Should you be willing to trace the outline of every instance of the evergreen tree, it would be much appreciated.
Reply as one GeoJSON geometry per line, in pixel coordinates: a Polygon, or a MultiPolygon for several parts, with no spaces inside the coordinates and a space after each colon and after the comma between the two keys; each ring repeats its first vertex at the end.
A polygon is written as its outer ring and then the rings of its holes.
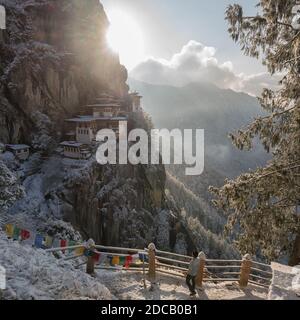
{"type": "Polygon", "coordinates": [[[241,253],[262,254],[270,260],[281,256],[288,255],[290,264],[294,265],[300,262],[300,114],[300,16],[299,7],[296,0],[260,0],[257,6],[258,12],[256,16],[246,16],[241,6],[236,4],[228,7],[226,13],[226,18],[230,26],[229,32],[233,40],[238,43],[245,54],[257,58],[262,58],[263,63],[268,69],[271,74],[280,75],[281,79],[279,89],[273,90],[265,89],[259,99],[261,105],[267,115],[256,119],[246,127],[239,130],[230,136],[236,146],[240,149],[251,149],[253,145],[253,139],[258,137],[266,150],[272,154],[272,158],[266,166],[242,175],[233,181],[226,180],[226,184],[221,189],[209,188],[216,196],[214,201],[217,206],[225,211],[228,215],[227,231],[239,230],[237,242],[241,253]]]}

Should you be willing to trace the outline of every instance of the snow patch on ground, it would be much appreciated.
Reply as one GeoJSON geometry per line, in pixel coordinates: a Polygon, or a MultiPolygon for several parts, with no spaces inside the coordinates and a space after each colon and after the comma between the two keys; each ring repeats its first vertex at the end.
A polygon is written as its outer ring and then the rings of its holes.
{"type": "MultiPolygon", "coordinates": [[[[146,280],[146,290],[144,287],[143,277],[141,273],[139,273],[128,271],[115,271],[97,270],[97,278],[110,289],[111,293],[121,300],[189,300],[190,298],[188,289],[183,278],[176,278],[160,274],[158,276],[157,283],[151,290],[151,285],[149,281],[146,280]]],[[[198,300],[266,300],[268,292],[267,288],[263,288],[252,285],[245,289],[241,289],[237,283],[205,283],[202,290],[198,290],[197,297],[192,298],[198,300]]]]}
{"type": "Polygon", "coordinates": [[[272,267],[273,277],[272,282],[269,293],[268,300],[300,300],[300,266],[292,268],[293,267],[286,266],[276,263],[272,263],[272,267]]]}
{"type": "Polygon", "coordinates": [[[105,286],[99,282],[99,280],[88,275],[82,270],[75,269],[73,262],[56,259],[53,255],[42,250],[33,248],[27,245],[20,245],[17,241],[8,240],[2,231],[0,231],[0,265],[6,269],[7,281],[7,289],[3,291],[2,298],[12,300],[16,299],[25,300],[62,300],[69,299],[73,300],[82,299],[110,300],[115,298],[105,286]]]}

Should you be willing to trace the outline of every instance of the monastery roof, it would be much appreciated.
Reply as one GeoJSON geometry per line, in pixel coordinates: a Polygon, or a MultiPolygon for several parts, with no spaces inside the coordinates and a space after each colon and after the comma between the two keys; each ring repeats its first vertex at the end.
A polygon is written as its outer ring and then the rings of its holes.
{"type": "Polygon", "coordinates": [[[7,144],[6,147],[11,149],[14,150],[19,150],[26,149],[30,148],[30,146],[23,144],[15,144],[17,145],[11,144],[7,144]]]}
{"type": "Polygon", "coordinates": [[[99,96],[101,97],[97,97],[93,100],[109,101],[119,101],[122,99],[115,97],[103,97],[99,96]]]}
{"type": "Polygon", "coordinates": [[[69,147],[75,147],[79,148],[85,145],[82,143],[81,143],[74,141],[65,141],[59,144],[62,146],[69,147]]]}
{"type": "Polygon", "coordinates": [[[105,93],[101,93],[100,96],[101,97],[105,97],[114,98],[114,96],[110,94],[105,93]]]}
{"type": "Polygon", "coordinates": [[[76,132],[74,131],[70,131],[65,134],[71,136],[73,135],[76,135],[76,132]]]}
{"type": "Polygon", "coordinates": [[[99,103],[87,105],[86,107],[91,108],[98,108],[113,107],[121,107],[121,104],[116,102],[107,102],[103,103],[99,103]]]}
{"type": "Polygon", "coordinates": [[[142,98],[142,97],[139,93],[135,91],[136,92],[132,92],[128,94],[131,96],[136,96],[142,98]]]}
{"type": "Polygon", "coordinates": [[[94,121],[127,121],[128,119],[128,118],[124,116],[125,117],[95,117],[92,115],[88,116],[80,116],[75,118],[69,119],[64,120],[68,122],[85,123],[86,121],[86,123],[94,121]]]}

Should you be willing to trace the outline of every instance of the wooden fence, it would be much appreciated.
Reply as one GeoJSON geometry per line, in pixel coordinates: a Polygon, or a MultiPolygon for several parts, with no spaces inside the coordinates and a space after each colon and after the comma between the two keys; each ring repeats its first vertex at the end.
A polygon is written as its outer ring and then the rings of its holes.
{"type": "MultiPolygon", "coordinates": [[[[151,244],[145,249],[137,249],[105,246],[97,245],[91,240],[84,246],[89,250],[108,255],[123,257],[133,254],[137,254],[142,253],[143,258],[146,254],[148,263],[144,260],[139,264],[130,266],[130,268],[109,266],[97,265],[92,257],[87,257],[85,262],[81,262],[78,267],[86,264],[86,271],[90,274],[94,273],[95,269],[107,269],[133,271],[143,272],[144,276],[147,272],[150,281],[155,282],[158,274],[163,274],[175,277],[185,277],[192,257],[164,251],[156,250],[155,245],[151,244]]],[[[199,268],[196,282],[198,287],[202,287],[203,283],[208,282],[237,282],[243,288],[247,287],[249,283],[264,287],[269,287],[272,279],[272,271],[270,265],[258,262],[252,260],[250,255],[246,255],[240,260],[227,260],[207,259],[202,251],[199,255],[199,268]]],[[[49,249],[45,251],[52,252],[63,251],[83,247],[83,245],[78,246],[49,249]]],[[[65,260],[76,259],[83,256],[72,255],[64,258],[65,260]]]]}

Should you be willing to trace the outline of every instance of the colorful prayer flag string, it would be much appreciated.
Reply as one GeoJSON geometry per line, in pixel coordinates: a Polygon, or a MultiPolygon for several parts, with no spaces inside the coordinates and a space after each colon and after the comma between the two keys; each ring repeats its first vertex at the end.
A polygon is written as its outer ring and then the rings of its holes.
{"type": "MultiPolygon", "coordinates": [[[[6,232],[7,237],[17,241],[21,240],[22,241],[26,241],[26,243],[31,244],[37,248],[48,249],[52,248],[52,247],[56,248],[60,248],[77,245],[78,243],[72,240],[69,241],[64,239],[58,239],[48,235],[45,236],[41,234],[36,234],[25,229],[18,228],[12,224],[7,224],[4,228],[5,234],[6,232]]],[[[76,252],[76,254],[81,255],[83,254],[84,246],[81,246],[76,252]]],[[[77,249],[69,249],[68,252],[69,253],[77,249]]],[[[61,252],[65,253],[66,249],[61,252]]]]}

